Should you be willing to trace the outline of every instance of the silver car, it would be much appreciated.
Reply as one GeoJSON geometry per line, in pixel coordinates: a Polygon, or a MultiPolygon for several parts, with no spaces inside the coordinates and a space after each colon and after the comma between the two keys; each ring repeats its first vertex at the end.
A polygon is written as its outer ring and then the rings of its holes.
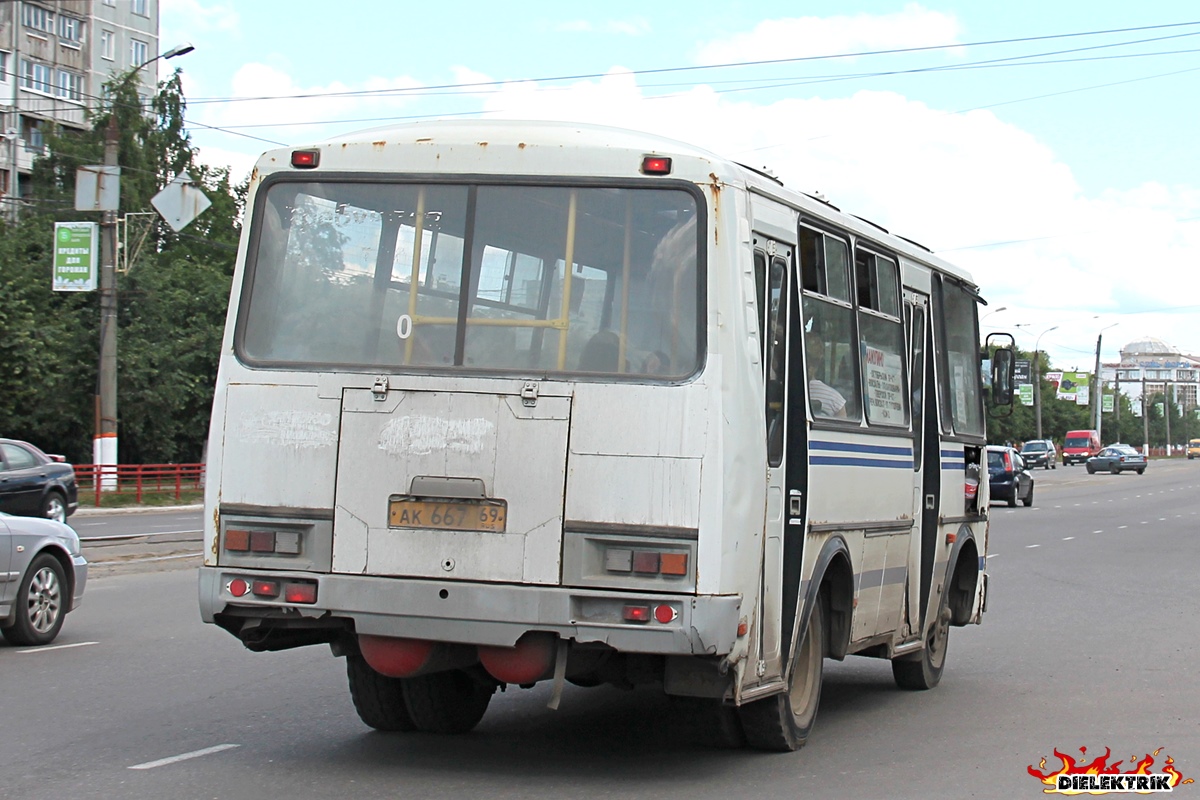
{"type": "Polygon", "coordinates": [[[19,517],[0,513],[0,633],[10,644],[22,646],[45,645],[54,640],[60,631],[66,614],[81,605],[89,565],[82,554],[79,537],[71,527],[57,521],[32,517],[19,517]]]}

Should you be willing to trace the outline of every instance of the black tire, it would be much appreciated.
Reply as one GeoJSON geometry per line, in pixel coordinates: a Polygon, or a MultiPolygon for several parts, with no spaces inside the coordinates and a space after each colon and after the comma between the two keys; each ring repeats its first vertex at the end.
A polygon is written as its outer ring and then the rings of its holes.
{"type": "Polygon", "coordinates": [[[747,704],[739,710],[747,744],[758,749],[777,751],[794,751],[804,746],[811,734],[817,717],[823,678],[823,662],[828,648],[823,600],[818,596],[809,620],[804,638],[791,661],[787,691],[747,704]]]}
{"type": "Polygon", "coordinates": [[[15,617],[11,626],[0,629],[0,633],[11,644],[19,646],[37,646],[49,644],[56,638],[60,631],[69,606],[69,590],[62,565],[51,555],[44,553],[34,558],[21,580],[14,604],[15,617]]]}
{"type": "Polygon", "coordinates": [[[1012,508],[1016,507],[1018,503],[1018,499],[1017,497],[1018,491],[1016,485],[1014,485],[1011,496],[1008,499],[1008,506],[1012,508]]]}
{"type": "Polygon", "coordinates": [[[43,501],[41,508],[41,515],[46,518],[65,524],[68,515],[65,497],[59,491],[51,490],[47,494],[43,501]]]}
{"type": "Polygon", "coordinates": [[[1034,487],[1031,486],[1027,496],[1022,500],[1022,504],[1026,507],[1031,507],[1033,504],[1034,491],[1034,487]]]}
{"type": "Polygon", "coordinates": [[[375,671],[361,655],[348,655],[347,660],[347,673],[350,692],[357,714],[366,725],[381,731],[415,731],[416,727],[409,714],[403,695],[403,679],[389,677],[375,671]]]}
{"type": "Polygon", "coordinates": [[[725,749],[742,747],[746,740],[738,709],[725,703],[721,699],[673,696],[670,700],[676,724],[681,728],[684,736],[696,745],[725,749]]]}
{"type": "Polygon", "coordinates": [[[473,729],[483,717],[496,687],[494,683],[485,683],[463,670],[448,670],[403,680],[403,692],[410,717],[417,730],[434,733],[451,734],[465,733],[473,729]]]}
{"type": "Polygon", "coordinates": [[[1144,468],[1136,470],[1137,474],[1140,475],[1144,474],[1145,469],[1144,468]]]}
{"type": "Polygon", "coordinates": [[[1115,465],[1111,465],[1110,470],[1111,474],[1119,475],[1121,471],[1119,466],[1115,465]]]}
{"type": "Polygon", "coordinates": [[[1087,469],[1088,474],[1094,474],[1095,472],[1094,468],[1090,465],[1089,466],[1088,464],[1087,469]]]}
{"type": "Polygon", "coordinates": [[[919,654],[897,658],[891,661],[894,679],[898,687],[909,690],[927,690],[936,687],[940,681],[944,670],[950,621],[951,617],[949,609],[943,609],[936,623],[932,625],[926,637],[925,646],[919,654]]]}

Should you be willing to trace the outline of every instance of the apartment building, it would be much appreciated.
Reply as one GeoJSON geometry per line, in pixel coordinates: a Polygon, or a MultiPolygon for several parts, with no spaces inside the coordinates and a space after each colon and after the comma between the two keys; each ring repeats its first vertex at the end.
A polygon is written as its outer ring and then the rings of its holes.
{"type": "MultiPolygon", "coordinates": [[[[34,159],[44,152],[44,133],[51,124],[82,128],[88,125],[86,111],[101,102],[104,84],[113,75],[151,61],[159,55],[159,0],[16,0],[0,3],[0,115],[3,127],[0,142],[0,209],[15,214],[16,200],[28,194],[28,178],[34,159]]],[[[148,99],[158,82],[157,61],[138,73],[139,93],[148,99]]]]}

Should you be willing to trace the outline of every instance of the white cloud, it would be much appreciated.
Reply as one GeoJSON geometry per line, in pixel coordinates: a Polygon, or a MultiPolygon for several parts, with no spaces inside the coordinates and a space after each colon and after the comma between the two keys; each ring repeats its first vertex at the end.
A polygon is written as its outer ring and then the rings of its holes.
{"type": "Polygon", "coordinates": [[[1032,348],[1035,333],[1057,324],[1060,328],[1041,344],[1054,358],[1086,367],[1098,328],[1120,319],[1127,321],[1110,333],[1104,357],[1114,356],[1120,345],[1149,331],[1189,352],[1200,352],[1200,327],[1183,313],[1144,314],[1200,297],[1200,270],[1194,262],[1200,247],[1200,221],[1181,225],[1178,220],[1200,216],[1200,188],[1146,185],[1130,191],[1086,196],[1061,156],[1027,132],[985,111],[951,114],[890,92],[863,91],[844,99],[788,99],[764,105],[730,99],[703,86],[662,99],[647,98],[630,72],[615,70],[601,79],[580,81],[564,88],[516,82],[485,101],[491,116],[592,122],[649,131],[696,144],[754,166],[767,165],[791,188],[822,193],[842,210],[865,217],[896,233],[921,242],[972,272],[993,308],[1008,308],[989,325],[1017,325],[1020,346],[1032,348]],[[984,249],[976,245],[1021,242],[984,249]]]}
{"type": "Polygon", "coordinates": [[[950,44],[957,42],[962,29],[954,15],[928,10],[918,4],[910,3],[901,12],[879,15],[861,13],[850,16],[788,18],[762,21],[751,31],[737,34],[704,44],[699,49],[697,62],[703,64],[731,63],[752,60],[779,59],[950,44]]]}
{"type": "Polygon", "coordinates": [[[183,39],[212,33],[237,34],[240,30],[240,19],[232,3],[205,4],[197,0],[161,0],[160,16],[161,22],[161,39],[165,42],[174,42],[177,36],[186,33],[183,39]]]}

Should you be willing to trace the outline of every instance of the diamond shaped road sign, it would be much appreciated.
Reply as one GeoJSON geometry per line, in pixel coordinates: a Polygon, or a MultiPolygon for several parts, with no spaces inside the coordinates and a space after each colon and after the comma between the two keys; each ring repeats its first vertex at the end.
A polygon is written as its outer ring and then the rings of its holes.
{"type": "Polygon", "coordinates": [[[193,221],[210,206],[211,202],[204,193],[200,190],[187,172],[182,172],[157,194],[151,199],[151,204],[164,220],[174,231],[179,232],[193,221]]]}

